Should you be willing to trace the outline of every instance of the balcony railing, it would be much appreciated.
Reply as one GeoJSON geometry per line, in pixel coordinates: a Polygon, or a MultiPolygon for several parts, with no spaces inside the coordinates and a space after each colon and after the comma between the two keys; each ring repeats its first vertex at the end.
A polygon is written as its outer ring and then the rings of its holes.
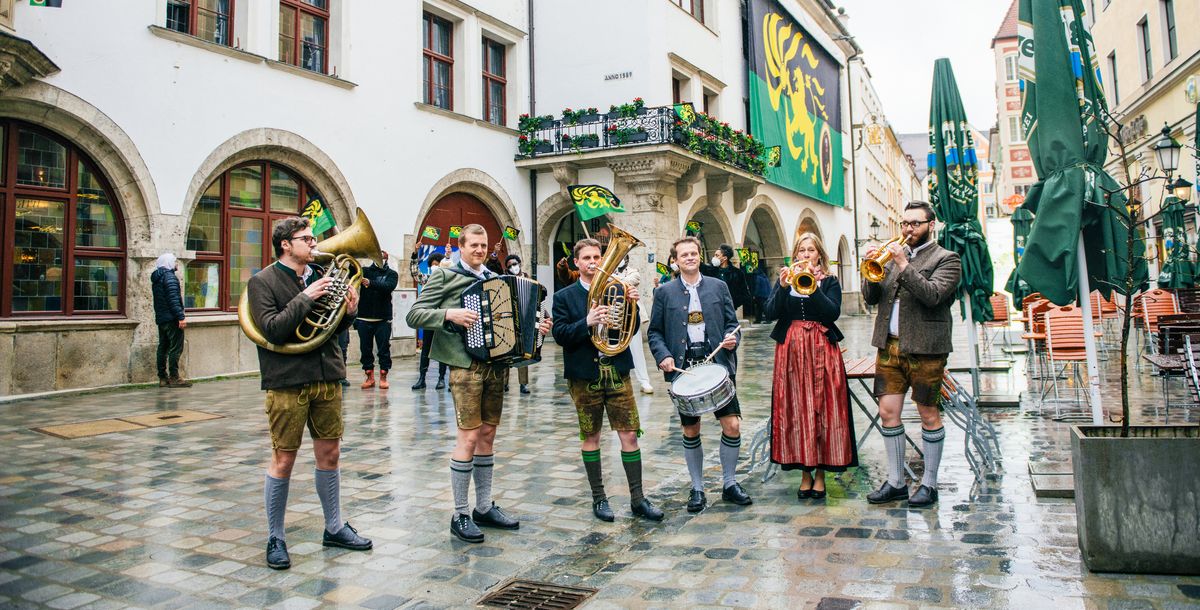
{"type": "Polygon", "coordinates": [[[682,147],[694,153],[759,176],[763,175],[766,166],[764,145],[756,139],[703,114],[672,106],[644,107],[627,104],[610,113],[590,113],[586,110],[565,112],[561,118],[521,116],[517,159],[524,159],[619,148],[633,148],[653,145],[670,144],[682,147]]]}

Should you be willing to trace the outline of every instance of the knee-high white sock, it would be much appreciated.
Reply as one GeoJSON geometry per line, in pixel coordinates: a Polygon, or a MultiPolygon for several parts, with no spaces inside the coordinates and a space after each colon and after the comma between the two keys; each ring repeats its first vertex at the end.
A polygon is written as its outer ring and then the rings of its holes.
{"type": "Polygon", "coordinates": [[[944,426],[934,430],[922,430],[923,447],[925,468],[922,478],[921,485],[937,489],[937,474],[944,444],[945,433],[944,426]]]}
{"type": "Polygon", "coordinates": [[[683,443],[685,458],[692,484],[693,490],[703,491],[703,458],[701,438],[699,436],[691,437],[683,435],[683,443]]]}
{"type": "Polygon", "coordinates": [[[905,484],[904,457],[906,449],[904,425],[900,424],[894,428],[882,427],[881,432],[884,439],[888,461],[889,473],[888,481],[894,488],[902,488],[905,484]]]}
{"type": "Polygon", "coordinates": [[[344,525],[340,515],[340,469],[324,470],[317,468],[315,472],[315,480],[317,491],[322,507],[325,520],[325,528],[328,533],[335,534],[341,530],[344,525]]]}
{"type": "Polygon", "coordinates": [[[475,455],[473,459],[473,476],[476,488],[476,510],[484,514],[492,508],[492,486],[494,459],[494,454],[475,455]]]}
{"type": "Polygon", "coordinates": [[[450,462],[451,478],[451,483],[454,500],[455,512],[462,515],[469,515],[469,504],[468,497],[469,489],[472,477],[473,463],[469,461],[465,462],[456,460],[452,458],[450,462]]]}
{"type": "Polygon", "coordinates": [[[720,461],[722,466],[723,484],[723,489],[731,486],[736,483],[735,475],[737,463],[740,451],[741,441],[740,436],[734,437],[729,437],[722,433],[721,440],[721,445],[719,451],[720,461]]]}
{"type": "Polygon", "coordinates": [[[268,537],[274,537],[285,541],[284,517],[286,510],[290,479],[281,479],[272,477],[268,474],[265,478],[264,493],[264,501],[268,525],[268,537]]]}

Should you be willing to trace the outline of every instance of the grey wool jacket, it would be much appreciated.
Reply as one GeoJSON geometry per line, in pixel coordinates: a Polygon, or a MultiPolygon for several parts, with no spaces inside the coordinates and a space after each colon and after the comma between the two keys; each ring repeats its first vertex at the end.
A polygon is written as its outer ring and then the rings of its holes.
{"type": "Polygon", "coordinates": [[[901,353],[938,355],[953,352],[951,305],[955,299],[961,275],[961,265],[959,255],[932,243],[916,254],[901,273],[893,260],[885,266],[886,275],[881,283],[862,282],[863,300],[869,305],[879,305],[872,337],[872,347],[886,349],[894,298],[899,297],[899,331],[900,349],[901,353]]]}

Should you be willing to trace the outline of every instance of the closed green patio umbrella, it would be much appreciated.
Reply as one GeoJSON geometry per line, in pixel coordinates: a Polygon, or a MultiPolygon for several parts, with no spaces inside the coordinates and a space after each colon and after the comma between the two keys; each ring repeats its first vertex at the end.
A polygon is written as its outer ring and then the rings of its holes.
{"type": "Polygon", "coordinates": [[[1162,213],[1163,249],[1164,258],[1160,266],[1158,281],[1159,287],[1169,289],[1194,287],[1195,282],[1195,271],[1191,260],[1191,249],[1187,237],[1185,219],[1186,210],[1185,205],[1180,199],[1172,196],[1166,198],[1162,213]]]}
{"type": "Polygon", "coordinates": [[[1117,182],[1103,170],[1109,141],[1103,125],[1107,112],[1091,37],[1082,21],[1084,10],[1080,0],[1020,0],[1018,26],[1020,56],[1019,67],[1023,97],[1022,122],[1039,182],[1031,188],[1023,205],[1036,215],[1017,274],[1055,304],[1065,305],[1078,299],[1083,313],[1093,424],[1103,423],[1089,293],[1093,284],[1107,297],[1115,287],[1125,291],[1125,274],[1131,259],[1136,268],[1134,287],[1145,281],[1146,267],[1140,251],[1128,252],[1127,243],[1130,218],[1117,182]]]}
{"type": "Polygon", "coordinates": [[[978,216],[978,163],[972,131],[965,115],[962,102],[949,58],[940,58],[935,61],[931,101],[929,132],[930,150],[927,160],[929,175],[929,198],[945,227],[939,234],[939,245],[960,255],[962,267],[959,294],[971,305],[970,319],[977,323],[993,320],[989,298],[993,289],[993,269],[987,245],[978,216]]]}
{"type": "MultiPolygon", "coordinates": [[[[1025,250],[1025,245],[1031,229],[1034,215],[1028,210],[1022,207],[1015,209],[1009,221],[1013,224],[1014,246],[1014,263],[1019,265],[1025,250]]],[[[1026,297],[1034,292],[1026,282],[1018,276],[1015,266],[1006,283],[1006,290],[1010,292],[1014,308],[1020,310],[1022,301],[1026,297]]]]}

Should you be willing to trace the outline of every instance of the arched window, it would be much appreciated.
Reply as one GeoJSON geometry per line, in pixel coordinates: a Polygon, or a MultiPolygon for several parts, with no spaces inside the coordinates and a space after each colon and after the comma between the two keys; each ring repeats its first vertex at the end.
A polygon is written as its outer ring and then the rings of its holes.
{"type": "MultiPolygon", "coordinates": [[[[275,259],[270,237],[275,221],[299,214],[310,202],[317,201],[328,207],[319,193],[293,170],[271,162],[255,161],[228,170],[211,182],[201,195],[193,213],[186,237],[186,249],[197,253],[184,269],[184,305],[188,310],[234,310],[249,278],[275,259]]],[[[332,234],[334,229],[328,229],[319,239],[332,234]]]]}
{"type": "Polygon", "coordinates": [[[57,134],[22,122],[0,119],[0,219],[4,247],[0,255],[0,317],[119,314],[124,310],[125,243],[124,224],[120,210],[106,179],[87,155],[57,134]]]}

